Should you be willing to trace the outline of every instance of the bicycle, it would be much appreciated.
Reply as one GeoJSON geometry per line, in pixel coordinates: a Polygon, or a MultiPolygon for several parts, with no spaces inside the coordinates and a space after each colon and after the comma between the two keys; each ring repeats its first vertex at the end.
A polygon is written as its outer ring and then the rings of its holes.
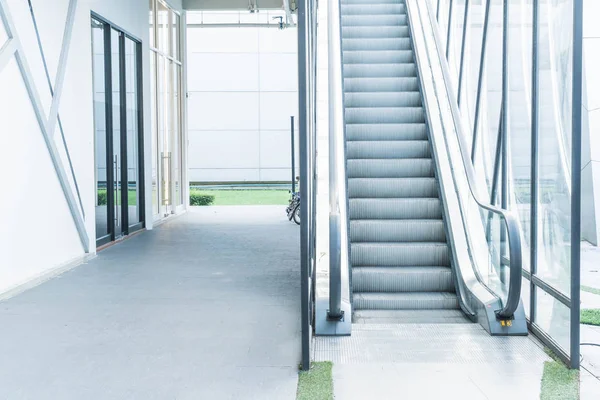
{"type": "Polygon", "coordinates": [[[300,225],[300,192],[291,192],[292,196],[286,209],[288,220],[293,221],[298,225],[300,225]]]}

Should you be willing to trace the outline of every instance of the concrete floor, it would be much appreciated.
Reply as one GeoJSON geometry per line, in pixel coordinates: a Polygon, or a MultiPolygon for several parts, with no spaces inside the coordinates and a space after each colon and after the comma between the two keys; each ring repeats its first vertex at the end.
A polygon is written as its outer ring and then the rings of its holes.
{"type": "Polygon", "coordinates": [[[0,304],[0,399],[295,399],[300,351],[299,228],[285,219],[284,207],[196,207],[152,231],[143,233],[101,252],[96,259],[0,304]]]}

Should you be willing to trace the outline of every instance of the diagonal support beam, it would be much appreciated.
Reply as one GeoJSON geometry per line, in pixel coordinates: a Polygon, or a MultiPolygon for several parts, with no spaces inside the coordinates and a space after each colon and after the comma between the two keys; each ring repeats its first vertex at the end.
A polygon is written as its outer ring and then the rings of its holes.
{"type": "Polygon", "coordinates": [[[48,134],[53,138],[58,118],[59,107],[64,85],[64,82],[69,51],[71,46],[71,39],[77,5],[77,0],[70,0],[67,15],[66,25],[64,31],[61,52],[58,65],[58,69],[56,79],[54,86],[54,92],[48,120],[48,134]]]}
{"type": "Polygon", "coordinates": [[[9,40],[0,50],[0,73],[11,59],[16,52],[17,48],[16,49],[16,44],[14,39],[9,39],[9,40]]]}
{"type": "Polygon", "coordinates": [[[53,83],[51,79],[43,48],[38,26],[32,2],[32,0],[28,0],[31,16],[37,39],[40,55],[41,55],[50,93],[53,99],[50,114],[48,120],[51,136],[54,136],[55,124],[57,122],[71,175],[75,188],[77,197],[84,220],[85,220],[85,212],[78,184],[67,143],[64,134],[62,123],[58,109],[60,105],[60,98],[62,91],[62,84],[66,69],[66,62],[71,39],[71,33],[74,20],[74,13],[76,6],[76,0],[72,0],[67,11],[67,18],[63,41],[57,74],[58,77],[63,76],[56,81],[60,81],[60,91],[56,97],[53,83]],[[50,115],[56,113],[54,118],[50,115]]]}
{"type": "Polygon", "coordinates": [[[44,114],[40,97],[33,79],[32,74],[18,38],[14,37],[15,30],[13,21],[6,5],[6,0],[0,0],[0,15],[4,21],[7,28],[12,37],[16,49],[14,53],[24,83],[27,91],[39,126],[60,184],[85,253],[89,253],[89,240],[83,218],[80,212],[74,195],[72,191],[59,153],[53,138],[49,134],[47,120],[44,114]]]}

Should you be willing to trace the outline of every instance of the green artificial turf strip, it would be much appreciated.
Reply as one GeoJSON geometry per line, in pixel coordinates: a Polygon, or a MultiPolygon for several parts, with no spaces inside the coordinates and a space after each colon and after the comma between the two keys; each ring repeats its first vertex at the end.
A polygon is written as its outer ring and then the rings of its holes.
{"type": "Polygon", "coordinates": [[[581,288],[581,290],[586,292],[598,295],[600,295],[600,289],[595,288],[593,287],[582,285],[581,288]]]}
{"type": "Polygon", "coordinates": [[[191,193],[216,196],[212,205],[287,205],[290,198],[290,194],[288,190],[192,190],[191,193]]]}
{"type": "Polygon", "coordinates": [[[542,380],[541,393],[540,400],[579,400],[579,372],[576,370],[570,370],[561,362],[555,359],[555,360],[545,362],[542,380]]]}
{"type": "Polygon", "coordinates": [[[299,376],[297,394],[296,400],[333,400],[332,362],[316,362],[311,365],[310,371],[300,371],[299,376]]]}
{"type": "Polygon", "coordinates": [[[582,310],[581,311],[581,321],[580,321],[582,324],[600,326],[600,309],[584,309],[582,310]]]}

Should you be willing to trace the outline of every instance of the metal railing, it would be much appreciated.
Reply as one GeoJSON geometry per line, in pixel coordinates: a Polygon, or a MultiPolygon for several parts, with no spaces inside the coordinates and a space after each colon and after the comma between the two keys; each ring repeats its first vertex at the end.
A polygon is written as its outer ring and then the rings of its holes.
{"type": "Polygon", "coordinates": [[[342,299],[342,272],[349,267],[348,254],[347,204],[345,139],[344,128],[344,111],[341,32],[341,16],[340,1],[330,0],[328,4],[328,89],[329,147],[329,250],[330,285],[328,319],[337,320],[344,318],[344,313],[341,307],[342,299]]]}
{"type": "MultiPolygon", "coordinates": [[[[488,219],[493,215],[499,216],[503,222],[504,228],[501,234],[499,260],[508,260],[510,271],[507,293],[505,299],[481,279],[480,280],[492,293],[502,300],[502,308],[496,311],[496,317],[501,320],[511,319],[519,306],[521,299],[521,279],[523,267],[522,262],[522,248],[520,230],[518,221],[512,212],[496,206],[490,202],[488,198],[484,198],[479,194],[477,178],[471,158],[470,147],[465,135],[466,131],[462,124],[457,101],[451,101],[450,105],[455,129],[459,143],[460,155],[466,176],[470,195],[480,209],[485,210],[488,219]]],[[[448,66],[442,61],[442,69],[448,98],[453,99],[457,98],[452,87],[450,74],[448,66]]],[[[438,31],[434,29],[435,35],[437,52],[440,60],[446,60],[447,56],[438,31]]],[[[436,15],[431,9],[427,14],[432,26],[437,26],[436,15]]],[[[501,122],[506,127],[506,120],[501,122]]],[[[506,134],[504,128],[501,133],[506,134]]],[[[479,276],[477,269],[475,274],[479,276]]],[[[506,139],[501,142],[506,143],[506,139]]],[[[430,6],[426,3],[425,7],[430,6]]]]}
{"type": "Polygon", "coordinates": [[[315,272],[315,244],[316,220],[315,216],[316,194],[315,188],[316,176],[315,172],[316,158],[316,43],[317,32],[316,27],[317,0],[301,0],[297,2],[298,68],[298,97],[299,103],[298,126],[300,193],[302,204],[300,211],[301,216],[300,237],[301,302],[301,320],[302,340],[301,369],[306,370],[310,369],[311,341],[314,320],[315,272]]]}

